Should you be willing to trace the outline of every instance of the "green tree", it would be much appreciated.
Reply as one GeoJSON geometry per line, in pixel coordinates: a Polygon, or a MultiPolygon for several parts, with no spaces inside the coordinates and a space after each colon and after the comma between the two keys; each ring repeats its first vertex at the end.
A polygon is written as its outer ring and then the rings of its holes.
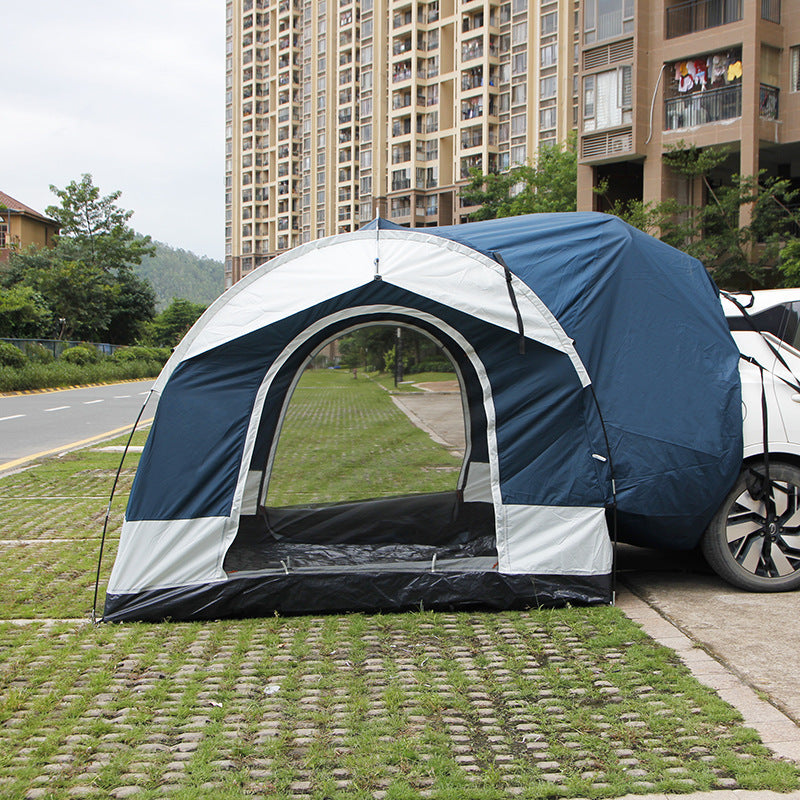
{"type": "Polygon", "coordinates": [[[6,287],[25,286],[40,294],[55,320],[55,334],[60,338],[75,338],[124,344],[132,343],[141,335],[147,322],[153,318],[155,311],[155,296],[151,284],[132,270],[144,256],[152,253],[149,237],[139,237],[126,224],[132,213],[116,207],[119,191],[103,198],[87,174],[80,182],[71,182],[65,190],[53,189],[62,201],[61,207],[48,207],[47,212],[62,225],[62,231],[52,249],[29,249],[11,254],[7,267],[0,274],[0,284],[6,287]]]}
{"type": "Polygon", "coordinates": [[[175,347],[194,323],[206,309],[204,305],[193,303],[188,300],[180,298],[173,298],[172,302],[164,311],[157,315],[149,326],[146,338],[154,345],[175,347]]]}
{"type": "Polygon", "coordinates": [[[173,248],[160,242],[154,242],[155,254],[147,257],[135,269],[136,273],[150,282],[154,287],[156,294],[156,307],[161,312],[169,305],[173,298],[184,298],[194,303],[207,305],[214,301],[222,292],[224,287],[222,262],[181,249],[173,248]]]}
{"type": "Polygon", "coordinates": [[[141,263],[143,257],[151,255],[155,252],[149,236],[139,237],[128,223],[134,212],[122,209],[115,204],[121,195],[119,190],[104,197],[100,197],[100,189],[93,184],[92,176],[88,173],[83,175],[80,181],[71,181],[64,190],[52,185],[49,189],[57,195],[62,204],[47,207],[46,213],[59,223],[61,230],[57,240],[63,258],[79,260],[107,271],[128,268],[133,265],[141,263]]]}
{"type": "Polygon", "coordinates": [[[107,328],[107,339],[114,343],[130,343],[139,340],[145,333],[149,323],[153,318],[155,307],[155,291],[150,283],[130,270],[119,270],[115,280],[111,281],[112,301],[111,316],[107,328]]]}
{"type": "Polygon", "coordinates": [[[577,162],[574,138],[565,144],[541,147],[531,163],[497,174],[484,174],[477,170],[471,170],[471,181],[461,190],[461,197],[467,204],[480,206],[471,216],[472,220],[483,220],[531,213],[575,211],[577,194],[577,162]]]}
{"type": "Polygon", "coordinates": [[[698,258],[710,272],[719,286],[729,289],[751,289],[772,287],[786,282],[792,273],[792,258],[781,258],[782,250],[793,241],[797,223],[791,208],[799,193],[788,180],[769,176],[763,171],[758,177],[734,175],[726,182],[716,185],[710,180],[710,173],[722,164],[729,154],[725,149],[702,149],[679,142],[663,156],[673,171],[690,180],[701,179],[707,199],[702,205],[682,204],[673,199],[646,204],[639,201],[613,204],[611,211],[636,227],[658,236],[664,241],[698,258]],[[749,207],[749,223],[741,225],[742,209],[749,207]]]}
{"type": "Polygon", "coordinates": [[[0,337],[11,338],[47,338],[52,333],[53,323],[53,315],[40,293],[28,286],[18,285],[7,288],[0,288],[0,337]]]}
{"type": "Polygon", "coordinates": [[[29,275],[27,279],[46,298],[58,324],[57,339],[80,339],[92,341],[106,341],[113,310],[114,292],[102,270],[95,266],[78,261],[54,261],[48,269],[29,275]]]}

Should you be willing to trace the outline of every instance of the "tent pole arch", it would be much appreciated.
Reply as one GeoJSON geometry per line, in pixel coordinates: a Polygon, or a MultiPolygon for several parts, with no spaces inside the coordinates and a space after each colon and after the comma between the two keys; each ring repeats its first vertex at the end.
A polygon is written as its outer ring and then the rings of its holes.
{"type": "Polygon", "coordinates": [[[248,484],[254,484],[248,478],[262,413],[269,388],[282,367],[297,350],[307,345],[308,341],[334,326],[338,327],[352,318],[365,316],[385,319],[386,315],[423,320],[456,342],[474,369],[481,387],[483,407],[486,419],[486,432],[492,502],[495,512],[495,527],[499,537],[503,526],[502,505],[497,442],[495,428],[495,416],[491,385],[486,368],[474,348],[462,334],[446,322],[429,313],[408,307],[389,305],[368,305],[351,307],[319,319],[306,328],[283,348],[280,354],[271,364],[258,389],[248,427],[230,514],[226,521],[216,563],[216,573],[219,580],[227,577],[223,567],[225,555],[235,539],[245,502],[245,494],[248,484]]]}

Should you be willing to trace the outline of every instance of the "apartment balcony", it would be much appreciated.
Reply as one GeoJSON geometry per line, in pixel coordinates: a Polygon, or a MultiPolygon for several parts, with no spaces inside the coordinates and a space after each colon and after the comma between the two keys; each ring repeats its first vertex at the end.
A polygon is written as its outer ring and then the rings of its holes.
{"type": "Polygon", "coordinates": [[[665,131],[692,127],[740,117],[742,113],[742,97],[741,84],[708,90],[681,97],[672,98],[665,101],[665,131]]]}
{"type": "MultiPolygon", "coordinates": [[[[474,59],[483,57],[484,51],[483,40],[474,40],[467,43],[462,44],[461,57],[462,62],[466,62],[474,59]]],[[[494,52],[493,55],[497,55],[494,52]]]]}
{"type": "Polygon", "coordinates": [[[461,137],[461,148],[466,149],[483,146],[483,138],[481,130],[473,133],[467,133],[461,137]]]}
{"type": "Polygon", "coordinates": [[[392,81],[396,83],[412,79],[413,73],[411,67],[411,62],[407,61],[396,65],[393,71],[392,81]]]}
{"type": "Polygon", "coordinates": [[[393,29],[395,29],[409,25],[413,22],[413,16],[410,8],[393,15],[392,23],[393,29]]]}
{"type": "Polygon", "coordinates": [[[406,190],[410,188],[411,184],[411,178],[392,178],[391,185],[392,191],[397,191],[406,190]]]}
{"type": "Polygon", "coordinates": [[[743,6],[742,0],[687,0],[666,8],[666,38],[672,38],[685,35],[742,20],[743,6]]]}

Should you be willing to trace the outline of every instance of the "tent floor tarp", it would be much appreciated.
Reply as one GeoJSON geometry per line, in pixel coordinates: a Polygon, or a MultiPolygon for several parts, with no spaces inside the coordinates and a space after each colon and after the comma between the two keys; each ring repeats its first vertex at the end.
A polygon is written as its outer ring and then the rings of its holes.
{"type": "Polygon", "coordinates": [[[135,595],[107,595],[104,622],[136,621],[153,622],[165,621],[162,608],[169,608],[171,613],[165,618],[185,621],[315,613],[365,612],[399,612],[413,610],[493,610],[608,604],[611,597],[611,575],[511,575],[494,572],[379,572],[372,570],[313,570],[305,573],[301,570],[292,573],[231,578],[218,583],[141,592],[135,595]]]}
{"type": "Polygon", "coordinates": [[[224,568],[227,573],[297,566],[330,566],[349,567],[377,562],[384,570],[394,562],[418,562],[423,565],[454,559],[484,557],[490,568],[498,561],[492,505],[487,503],[464,503],[459,492],[438,493],[374,499],[363,501],[261,509],[257,516],[242,516],[236,538],[226,554],[224,568]]]}

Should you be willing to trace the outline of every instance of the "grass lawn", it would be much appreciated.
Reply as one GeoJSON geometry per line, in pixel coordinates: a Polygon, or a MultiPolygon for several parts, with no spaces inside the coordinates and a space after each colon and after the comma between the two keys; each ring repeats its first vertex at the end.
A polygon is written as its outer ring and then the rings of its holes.
{"type": "MultiPolygon", "coordinates": [[[[410,493],[436,492],[455,489],[461,462],[419,429],[410,424],[404,413],[397,408],[375,379],[360,374],[355,380],[348,370],[326,370],[306,373],[294,392],[280,440],[268,493],[268,504],[277,506],[314,502],[363,499],[410,493]]],[[[383,380],[391,385],[391,377],[383,380]]]]}
{"type": "MultiPolygon", "coordinates": [[[[742,726],[737,712],[692,678],[673,653],[653,642],[614,607],[497,613],[416,613],[261,619],[194,624],[88,625],[100,534],[119,455],[94,448],[47,461],[0,480],[0,581],[0,796],[5,799],[95,797],[181,798],[410,798],[603,797],[635,792],[688,792],[715,788],[796,789],[798,769],[770,757],[754,732],[742,726]]],[[[436,481],[453,486],[455,460],[405,421],[388,394],[370,382],[332,371],[305,376],[287,418],[274,490],[283,503],[363,494],[358,490],[431,491],[436,481]]],[[[130,454],[113,507],[103,581],[109,573],[137,455],[130,454]]]]}

